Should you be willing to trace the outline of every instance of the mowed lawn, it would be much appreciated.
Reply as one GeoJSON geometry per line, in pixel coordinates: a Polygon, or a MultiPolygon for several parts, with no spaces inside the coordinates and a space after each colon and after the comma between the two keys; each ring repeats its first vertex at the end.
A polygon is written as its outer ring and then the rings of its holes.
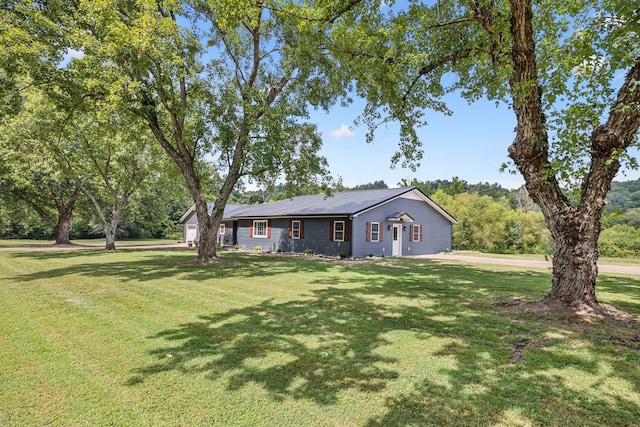
{"type": "MultiPolygon", "coordinates": [[[[444,426],[640,426],[640,327],[632,321],[598,320],[584,323],[568,315],[557,319],[527,310],[527,304],[543,297],[551,284],[549,271],[487,266],[472,267],[418,259],[378,259],[353,262],[296,256],[223,252],[224,264],[205,266],[188,264],[196,252],[185,248],[158,250],[0,252],[0,426],[159,426],[444,426]]],[[[601,300],[640,318],[640,276],[602,275],[597,292],[601,300]]]]}

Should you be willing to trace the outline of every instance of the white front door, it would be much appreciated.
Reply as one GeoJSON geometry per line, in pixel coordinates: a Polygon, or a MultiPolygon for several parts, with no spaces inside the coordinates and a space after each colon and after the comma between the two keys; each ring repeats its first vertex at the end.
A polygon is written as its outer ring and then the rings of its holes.
{"type": "Polygon", "coordinates": [[[392,256],[402,256],[402,224],[393,224],[393,237],[392,252],[392,256]]]}
{"type": "Polygon", "coordinates": [[[195,225],[187,225],[186,236],[185,240],[187,241],[185,242],[191,242],[195,241],[197,234],[197,226],[195,225]]]}

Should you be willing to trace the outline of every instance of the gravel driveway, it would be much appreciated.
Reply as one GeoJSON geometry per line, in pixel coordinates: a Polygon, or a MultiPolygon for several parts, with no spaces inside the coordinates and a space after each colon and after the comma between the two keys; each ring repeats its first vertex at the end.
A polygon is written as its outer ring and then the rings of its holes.
{"type": "MultiPolygon", "coordinates": [[[[515,259],[509,258],[501,258],[474,256],[451,254],[445,254],[441,253],[437,254],[416,256],[416,258],[422,258],[438,260],[453,261],[464,263],[480,264],[503,265],[551,269],[551,261],[515,259]]],[[[599,264],[598,269],[599,273],[614,273],[640,275],[640,267],[630,266],[623,266],[605,265],[599,264]]]]}

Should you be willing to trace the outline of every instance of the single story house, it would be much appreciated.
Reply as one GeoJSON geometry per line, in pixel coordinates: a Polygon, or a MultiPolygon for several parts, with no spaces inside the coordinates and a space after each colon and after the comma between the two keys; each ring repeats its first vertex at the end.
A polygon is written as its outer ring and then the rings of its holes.
{"type": "MultiPolygon", "coordinates": [[[[452,227],[457,222],[453,217],[416,187],[335,192],[329,197],[323,194],[300,196],[272,203],[249,205],[227,205],[217,237],[217,243],[224,245],[236,245],[241,249],[253,250],[257,247],[264,251],[303,252],[310,250],[314,253],[332,256],[401,256],[437,253],[451,249],[452,227]]],[[[199,237],[195,208],[191,207],[182,217],[185,241],[197,241],[199,237]]]]}

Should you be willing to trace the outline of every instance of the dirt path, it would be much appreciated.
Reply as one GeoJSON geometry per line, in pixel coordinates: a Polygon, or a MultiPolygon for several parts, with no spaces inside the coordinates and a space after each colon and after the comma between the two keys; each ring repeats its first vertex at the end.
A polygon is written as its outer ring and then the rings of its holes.
{"type": "MultiPolygon", "coordinates": [[[[426,255],[417,256],[417,258],[422,258],[438,260],[454,261],[464,263],[481,264],[504,265],[551,269],[551,261],[544,261],[504,258],[500,258],[473,256],[450,254],[440,254],[426,255]]],[[[599,265],[598,269],[600,273],[614,273],[640,275],[640,267],[626,266],[603,265],[599,265]]]]}

